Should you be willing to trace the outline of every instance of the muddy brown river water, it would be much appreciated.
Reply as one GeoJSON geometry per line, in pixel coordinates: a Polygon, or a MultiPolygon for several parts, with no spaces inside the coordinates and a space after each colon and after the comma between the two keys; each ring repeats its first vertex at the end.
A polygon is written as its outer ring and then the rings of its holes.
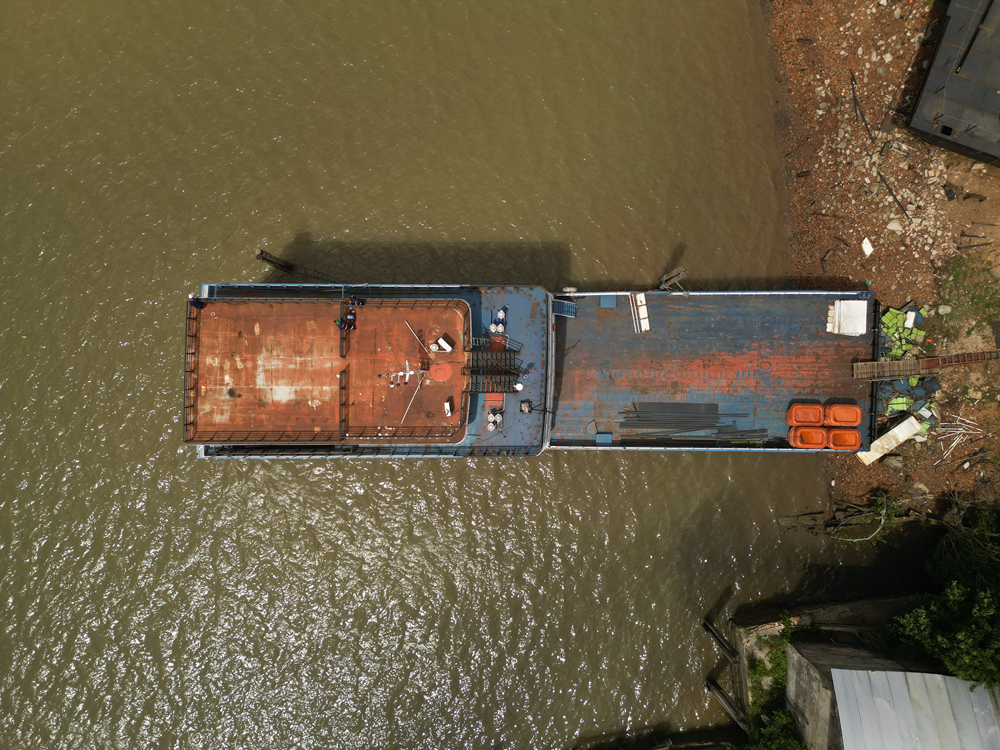
{"type": "Polygon", "coordinates": [[[548,453],[534,460],[200,461],[180,441],[184,300],[203,281],[258,281],[269,275],[251,256],[256,248],[293,256],[321,275],[352,281],[513,281],[594,288],[647,288],[668,266],[686,265],[693,286],[760,288],[784,272],[780,157],[765,26],[757,0],[594,2],[273,2],[61,3],[11,0],[0,7],[0,197],[0,334],[0,584],[0,746],[14,748],[549,748],[562,748],[654,727],[695,728],[724,719],[701,685],[720,658],[698,624],[722,596],[728,608],[798,586],[807,566],[837,563],[841,549],[777,534],[777,516],[820,509],[827,489],[814,458],[775,455],[548,453]]]}

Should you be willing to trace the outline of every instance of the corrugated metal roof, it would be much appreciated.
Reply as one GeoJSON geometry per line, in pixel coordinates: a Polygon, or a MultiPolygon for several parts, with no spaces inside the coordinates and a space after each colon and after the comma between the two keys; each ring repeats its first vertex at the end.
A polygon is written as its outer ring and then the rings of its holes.
{"type": "Polygon", "coordinates": [[[922,673],[832,669],[832,675],[845,750],[1000,750],[1000,694],[953,677],[922,673]]]}

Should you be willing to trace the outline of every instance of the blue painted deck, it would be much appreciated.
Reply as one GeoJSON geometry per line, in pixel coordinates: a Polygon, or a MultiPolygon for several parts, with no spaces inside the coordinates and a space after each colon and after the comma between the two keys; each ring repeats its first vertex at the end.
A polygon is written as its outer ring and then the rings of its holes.
{"type": "Polygon", "coordinates": [[[519,393],[505,395],[504,431],[491,433],[486,430],[486,415],[483,409],[485,394],[474,394],[473,409],[470,413],[467,444],[476,454],[533,455],[543,450],[547,415],[545,410],[549,395],[551,365],[549,351],[551,336],[548,294],[542,287],[480,287],[480,312],[473,311],[473,337],[487,336],[495,311],[506,306],[506,324],[513,348],[519,348],[516,361],[522,371],[519,380],[524,389],[519,393]],[[520,412],[519,405],[522,400],[530,400],[537,409],[526,415],[520,412]],[[476,332],[476,323],[482,327],[476,332]]]}
{"type": "Polygon", "coordinates": [[[852,378],[852,361],[871,358],[871,335],[851,337],[826,332],[827,311],[834,300],[867,300],[871,329],[876,305],[871,293],[787,292],[753,293],[695,293],[645,292],[651,331],[635,334],[627,293],[619,294],[615,305],[608,294],[574,295],[576,318],[556,317],[555,392],[551,447],[597,447],[611,435],[612,447],[706,447],[705,443],[679,437],[654,443],[637,441],[633,431],[622,432],[620,412],[635,402],[649,401],[718,404],[720,412],[747,413],[747,418],[732,420],[738,429],[767,429],[768,439],[753,447],[787,449],[786,411],[792,401],[853,402],[861,406],[865,416],[861,428],[863,448],[870,444],[870,384],[852,378]]]}

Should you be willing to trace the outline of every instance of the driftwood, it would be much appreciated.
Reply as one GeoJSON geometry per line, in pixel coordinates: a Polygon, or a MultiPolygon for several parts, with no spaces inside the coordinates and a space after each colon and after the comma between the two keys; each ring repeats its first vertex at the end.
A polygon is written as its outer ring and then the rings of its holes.
{"type": "MultiPolygon", "coordinates": [[[[942,523],[926,512],[908,508],[892,518],[887,518],[885,512],[876,512],[861,506],[854,506],[849,509],[839,509],[831,514],[824,512],[809,513],[778,518],[779,525],[788,533],[803,529],[813,536],[824,533],[844,541],[858,542],[871,540],[886,525],[895,526],[914,521],[935,525],[942,523]],[[837,532],[846,528],[878,526],[869,537],[856,538],[838,537],[837,532]]],[[[915,500],[928,499],[926,495],[916,495],[908,499],[915,500]]]]}

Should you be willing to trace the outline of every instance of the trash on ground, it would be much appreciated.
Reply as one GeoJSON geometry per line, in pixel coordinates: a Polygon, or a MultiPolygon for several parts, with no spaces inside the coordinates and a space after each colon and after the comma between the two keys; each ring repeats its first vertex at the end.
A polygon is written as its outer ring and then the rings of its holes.
{"type": "Polygon", "coordinates": [[[873,442],[869,451],[863,451],[856,454],[860,461],[866,465],[870,465],[884,455],[918,434],[921,428],[920,422],[916,418],[911,416],[884,435],[873,442]]]}

